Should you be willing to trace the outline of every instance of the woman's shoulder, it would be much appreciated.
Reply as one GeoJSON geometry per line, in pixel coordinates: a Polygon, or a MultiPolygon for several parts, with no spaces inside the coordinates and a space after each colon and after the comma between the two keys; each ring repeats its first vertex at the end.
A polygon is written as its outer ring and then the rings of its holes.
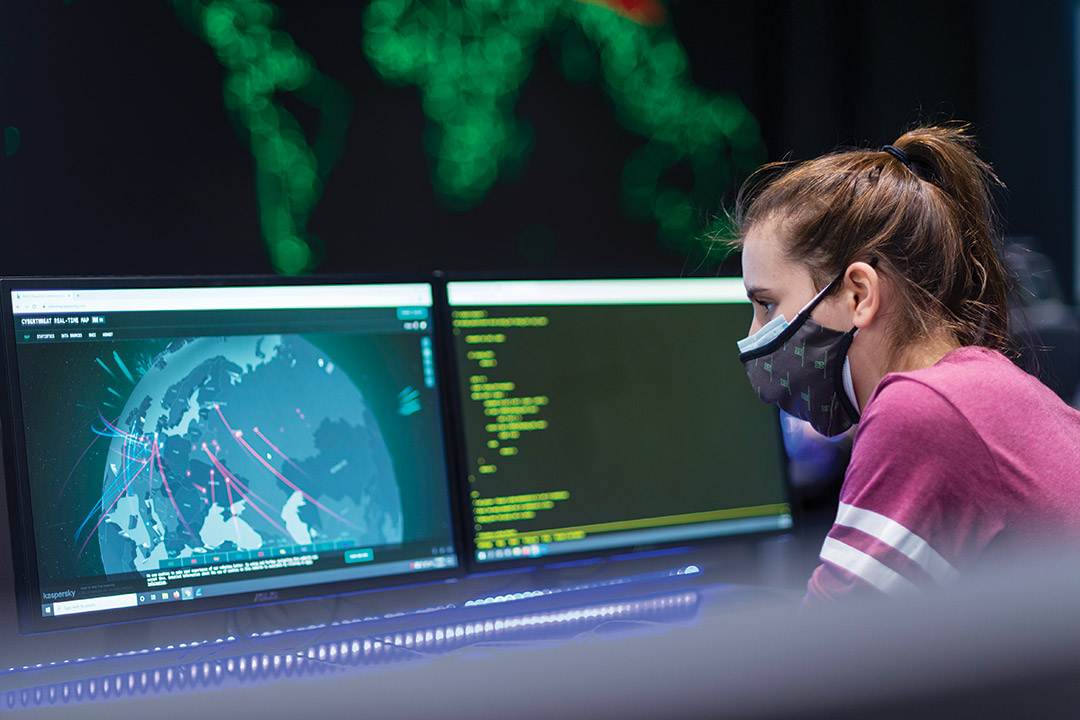
{"type": "Polygon", "coordinates": [[[875,453],[897,453],[910,457],[909,453],[924,453],[933,447],[935,454],[949,456],[983,457],[988,427],[992,435],[996,418],[1016,400],[1015,394],[1040,393],[1045,387],[998,352],[980,347],[962,347],[947,354],[935,365],[920,370],[891,373],[885,376],[872,394],[863,414],[856,439],[863,451],[874,449],[875,453]],[[1039,388],[1023,387],[1033,382],[1039,388]]]}
{"type": "Polygon", "coordinates": [[[886,501],[874,500],[874,507],[900,508],[882,512],[897,521],[923,522],[923,516],[974,511],[982,513],[995,506],[1002,492],[993,436],[987,434],[983,414],[962,399],[968,378],[954,379],[955,367],[944,367],[939,363],[932,372],[920,371],[889,374],[883,379],[867,404],[859,424],[842,495],[861,507],[871,507],[866,498],[884,496],[886,501]]]}
{"type": "Polygon", "coordinates": [[[888,374],[881,381],[868,402],[868,409],[877,403],[879,410],[898,404],[907,406],[916,401],[941,409],[947,405],[970,418],[1000,411],[1006,406],[1019,401],[1056,406],[1070,410],[1049,388],[998,351],[983,347],[965,346],[947,353],[938,363],[922,369],[888,374]]]}
{"type": "Polygon", "coordinates": [[[1062,474],[1066,466],[1074,468],[1080,463],[1080,412],[1064,402],[1053,391],[998,352],[984,348],[966,347],[950,352],[934,366],[914,371],[889,374],[881,381],[868,402],[856,437],[856,449],[876,455],[902,454],[905,458],[930,455],[950,458],[977,475],[971,464],[985,464],[985,474],[1004,473],[1006,477],[1029,478],[1062,474]]]}
{"type": "Polygon", "coordinates": [[[882,451],[904,454],[921,451],[945,441],[955,448],[962,438],[978,435],[972,426],[969,404],[955,399],[966,395],[962,389],[968,378],[950,378],[951,373],[917,371],[888,374],[879,384],[872,395],[862,415],[856,437],[856,446],[864,450],[872,446],[882,451]]]}

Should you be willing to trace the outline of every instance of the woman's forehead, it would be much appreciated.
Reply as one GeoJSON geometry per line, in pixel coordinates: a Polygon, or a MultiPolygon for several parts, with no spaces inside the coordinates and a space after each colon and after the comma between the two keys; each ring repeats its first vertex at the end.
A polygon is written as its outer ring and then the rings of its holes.
{"type": "Polygon", "coordinates": [[[810,279],[809,271],[806,267],[789,259],[783,239],[783,223],[770,218],[755,222],[744,237],[742,249],[742,269],[747,288],[755,287],[768,287],[788,285],[800,276],[810,279]]]}

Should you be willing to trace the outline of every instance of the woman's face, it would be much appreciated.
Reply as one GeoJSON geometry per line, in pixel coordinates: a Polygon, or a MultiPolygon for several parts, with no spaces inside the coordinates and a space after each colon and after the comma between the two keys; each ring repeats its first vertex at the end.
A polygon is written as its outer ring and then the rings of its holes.
{"type": "MultiPolygon", "coordinates": [[[[753,316],[749,334],[753,334],[769,321],[781,314],[790,322],[820,290],[815,286],[809,271],[805,266],[788,260],[782,242],[783,222],[773,219],[765,219],[754,224],[744,239],[742,250],[742,271],[747,295],[753,305],[753,316]]],[[[827,327],[838,329],[850,326],[850,317],[845,320],[841,307],[826,298],[814,309],[812,316],[815,321],[827,327]]]]}

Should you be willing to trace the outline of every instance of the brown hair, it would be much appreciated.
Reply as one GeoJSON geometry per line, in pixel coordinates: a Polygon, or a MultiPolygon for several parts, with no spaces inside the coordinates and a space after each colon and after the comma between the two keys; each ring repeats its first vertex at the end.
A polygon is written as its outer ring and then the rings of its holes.
{"type": "Polygon", "coordinates": [[[1001,185],[988,164],[979,158],[967,126],[952,124],[911,129],[893,143],[902,153],[866,149],[838,151],[800,164],[776,163],[761,168],[744,186],[737,205],[738,244],[755,223],[769,218],[781,221],[790,258],[806,263],[817,288],[822,288],[854,261],[877,259],[876,269],[896,288],[899,305],[893,350],[898,351],[906,339],[923,338],[947,329],[961,345],[980,345],[1012,353],[1007,310],[1008,281],[997,251],[1000,230],[990,188],[1001,185]]]}

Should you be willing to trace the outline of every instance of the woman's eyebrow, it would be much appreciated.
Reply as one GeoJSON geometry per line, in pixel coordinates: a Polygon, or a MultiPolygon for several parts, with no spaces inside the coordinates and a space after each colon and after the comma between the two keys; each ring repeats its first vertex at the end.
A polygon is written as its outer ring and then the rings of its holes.
{"type": "Polygon", "coordinates": [[[749,299],[753,299],[755,295],[767,294],[768,290],[764,288],[757,286],[751,286],[746,288],[746,294],[749,299]]]}

